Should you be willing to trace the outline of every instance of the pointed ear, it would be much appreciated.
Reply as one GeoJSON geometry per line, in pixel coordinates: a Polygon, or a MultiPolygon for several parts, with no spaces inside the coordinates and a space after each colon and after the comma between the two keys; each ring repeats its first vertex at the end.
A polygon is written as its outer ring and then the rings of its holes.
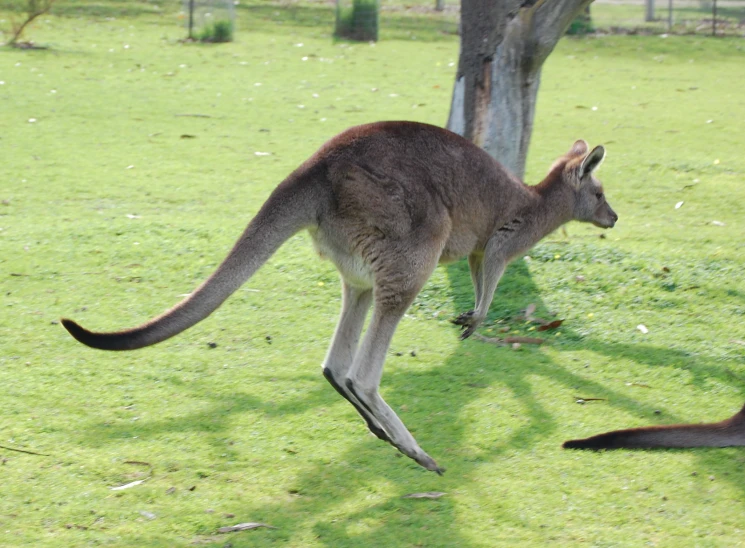
{"type": "Polygon", "coordinates": [[[578,175],[580,179],[594,171],[602,162],[605,156],[605,150],[603,146],[596,146],[587,156],[583,161],[579,169],[578,175]]]}
{"type": "Polygon", "coordinates": [[[571,156],[582,156],[586,154],[589,149],[587,142],[581,139],[575,142],[570,150],[568,154],[571,156]]]}

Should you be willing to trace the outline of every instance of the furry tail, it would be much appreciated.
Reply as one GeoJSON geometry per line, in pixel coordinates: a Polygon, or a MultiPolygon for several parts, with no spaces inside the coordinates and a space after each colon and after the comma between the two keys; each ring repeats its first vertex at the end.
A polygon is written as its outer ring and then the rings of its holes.
{"type": "Polygon", "coordinates": [[[643,448],[673,448],[708,447],[745,446],[745,406],[733,417],[717,423],[658,426],[612,431],[584,439],[572,440],[564,442],[563,447],[569,449],[592,449],[643,448]]]}
{"type": "Polygon", "coordinates": [[[315,225],[322,206],[322,200],[319,196],[320,185],[312,184],[307,173],[301,174],[299,169],[279,185],[249,224],[226,258],[211,276],[183,301],[161,315],[137,327],[117,332],[91,332],[70,319],[62,319],[61,323],[76,340],[93,348],[107,350],[130,350],[152,345],[167,339],[187,329],[208,316],[259,269],[285,241],[301,229],[315,225]]]}

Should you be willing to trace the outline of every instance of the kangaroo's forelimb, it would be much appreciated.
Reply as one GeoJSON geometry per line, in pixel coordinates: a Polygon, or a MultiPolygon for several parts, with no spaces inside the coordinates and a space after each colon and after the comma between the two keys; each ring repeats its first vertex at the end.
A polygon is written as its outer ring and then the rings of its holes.
{"type": "Polygon", "coordinates": [[[496,239],[492,239],[487,245],[483,253],[469,255],[469,265],[475,293],[475,309],[462,314],[453,321],[457,325],[462,326],[461,340],[469,338],[486,317],[497,287],[508,263],[501,245],[496,239]]]}

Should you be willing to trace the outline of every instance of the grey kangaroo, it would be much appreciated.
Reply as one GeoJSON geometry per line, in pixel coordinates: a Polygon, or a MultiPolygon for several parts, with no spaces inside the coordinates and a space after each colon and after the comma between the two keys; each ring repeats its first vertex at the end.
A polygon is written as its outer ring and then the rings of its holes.
{"type": "Polygon", "coordinates": [[[129,350],[155,344],[179,333],[207,317],[259,269],[286,240],[301,229],[308,229],[320,256],[330,259],[341,273],[342,314],[322,366],[324,376],[336,390],[354,406],[375,436],[388,442],[428,470],[443,473],[434,460],[422,450],[396,414],[378,392],[386,353],[397,325],[437,265],[467,256],[475,291],[475,308],[454,320],[462,327],[462,339],[469,337],[486,316],[498,282],[508,262],[569,220],[590,222],[601,228],[613,227],[618,218],[605,199],[600,182],[592,175],[606,154],[601,145],[590,151],[582,139],[554,163],[545,179],[536,186],[526,186],[480,148],[465,139],[442,128],[413,122],[382,122],[350,128],[327,142],[274,190],[216,271],[187,298],[161,315],[133,329],[103,333],[90,332],[67,318],[61,321],[74,338],[91,347],[109,350],[129,350]],[[365,336],[360,336],[369,307],[373,310],[365,336]]]}
{"type": "Polygon", "coordinates": [[[607,449],[630,448],[677,448],[745,446],[745,405],[740,411],[730,418],[717,423],[699,424],[685,424],[665,426],[655,426],[613,431],[583,439],[571,440],[564,443],[562,447],[570,449],[607,449]]]}

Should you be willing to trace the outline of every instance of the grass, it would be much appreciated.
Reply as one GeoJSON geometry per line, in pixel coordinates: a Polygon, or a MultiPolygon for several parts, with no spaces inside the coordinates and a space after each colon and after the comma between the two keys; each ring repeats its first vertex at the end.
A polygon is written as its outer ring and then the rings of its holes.
{"type": "Polygon", "coordinates": [[[425,471],[369,435],[355,413],[324,381],[319,370],[339,309],[338,280],[330,264],[316,260],[306,234],[292,238],[271,261],[212,317],[171,341],[134,353],[100,353],[77,344],[55,322],[70,315],[92,329],[132,326],[169,307],[210,273],[274,186],[330,136],[353,124],[382,119],[412,119],[441,124],[446,118],[459,43],[436,19],[383,11],[378,45],[333,43],[333,9],[325,5],[282,6],[240,3],[234,43],[216,46],[181,43],[183,23],[166,4],[69,1],[30,30],[29,37],[49,51],[0,50],[0,145],[4,151],[0,192],[0,345],[0,445],[49,454],[45,457],[1,450],[0,546],[225,546],[491,546],[514,545],[732,546],[741,543],[745,477],[742,449],[589,453],[562,451],[562,440],[633,425],[722,419],[745,401],[744,215],[743,41],[736,39],[625,36],[563,41],[546,63],[527,178],[535,183],[577,137],[606,145],[609,155],[599,173],[621,221],[611,232],[575,224],[552,236],[508,269],[482,333],[488,335],[506,324],[521,335],[533,332],[512,318],[529,303],[566,321],[547,345],[514,351],[471,340],[461,343],[448,319],[472,306],[470,283],[464,263],[438,269],[396,334],[383,378],[383,392],[428,452],[449,470],[442,478],[425,471]],[[278,527],[218,536],[217,528],[251,520],[278,527]],[[403,494],[424,491],[447,492],[438,500],[402,499],[403,494]],[[142,479],[146,482],[118,492],[109,488],[142,479]],[[576,397],[605,399],[577,406],[576,397]]]}

